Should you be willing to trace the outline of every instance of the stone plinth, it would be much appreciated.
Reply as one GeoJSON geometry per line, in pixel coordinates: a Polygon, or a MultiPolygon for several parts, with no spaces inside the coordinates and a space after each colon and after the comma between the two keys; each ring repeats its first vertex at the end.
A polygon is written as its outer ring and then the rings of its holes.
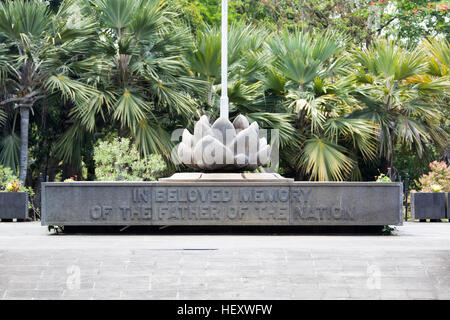
{"type": "Polygon", "coordinates": [[[23,220],[28,218],[28,204],[27,199],[28,201],[27,193],[23,192],[0,192],[0,219],[18,219],[23,220]]]}
{"type": "Polygon", "coordinates": [[[194,172],[190,173],[176,173],[170,177],[158,179],[163,182],[207,182],[273,182],[292,182],[295,180],[290,178],[285,178],[280,175],[276,173],[201,173],[194,172]]]}
{"type": "Polygon", "coordinates": [[[402,223],[402,183],[342,182],[294,182],[288,179],[277,179],[276,175],[262,177],[242,174],[228,180],[221,180],[223,176],[217,176],[196,174],[196,178],[192,180],[184,180],[185,176],[175,175],[168,182],[165,178],[157,182],[94,182],[42,183],[42,225],[245,225],[328,225],[333,226],[398,225],[402,223]]]}

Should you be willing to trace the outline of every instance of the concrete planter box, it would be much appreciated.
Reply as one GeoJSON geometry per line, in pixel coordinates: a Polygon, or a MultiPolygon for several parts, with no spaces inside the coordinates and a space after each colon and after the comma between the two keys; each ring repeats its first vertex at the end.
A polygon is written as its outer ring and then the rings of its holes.
{"type": "Polygon", "coordinates": [[[141,182],[80,182],[68,183],[50,182],[42,184],[41,197],[41,225],[75,226],[130,225],[228,225],[236,226],[247,225],[328,226],[377,226],[402,224],[402,183],[352,182],[284,182],[268,181],[256,182],[250,180],[243,182],[239,181],[141,182]]]}
{"type": "Polygon", "coordinates": [[[441,192],[439,193],[412,193],[411,198],[411,206],[412,214],[415,219],[446,219],[446,194],[441,192]]]}
{"type": "Polygon", "coordinates": [[[445,193],[446,205],[446,218],[450,220],[450,204],[449,197],[450,193],[448,192],[445,193]]]}
{"type": "Polygon", "coordinates": [[[7,219],[15,219],[24,220],[28,218],[28,194],[24,192],[0,192],[0,219],[4,220],[7,219]]]}

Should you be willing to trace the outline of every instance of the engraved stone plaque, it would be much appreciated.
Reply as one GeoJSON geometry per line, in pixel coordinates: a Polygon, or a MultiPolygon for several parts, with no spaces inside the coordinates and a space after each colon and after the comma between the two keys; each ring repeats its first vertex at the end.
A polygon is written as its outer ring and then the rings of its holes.
{"type": "Polygon", "coordinates": [[[234,186],[230,187],[212,186],[195,186],[189,187],[181,186],[163,186],[154,188],[153,196],[154,212],[154,222],[165,224],[195,224],[199,225],[220,224],[271,224],[276,225],[289,223],[289,187],[279,187],[281,188],[267,186],[259,187],[234,186]]]}
{"type": "Polygon", "coordinates": [[[402,191],[400,183],[325,183],[303,182],[241,182],[231,181],[201,182],[86,182],[62,183],[43,183],[42,194],[42,225],[49,225],[375,225],[402,224],[401,199],[402,191]]]}

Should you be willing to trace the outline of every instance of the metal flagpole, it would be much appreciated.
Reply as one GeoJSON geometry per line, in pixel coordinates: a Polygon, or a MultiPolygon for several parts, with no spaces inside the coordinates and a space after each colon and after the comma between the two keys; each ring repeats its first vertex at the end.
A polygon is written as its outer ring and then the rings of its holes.
{"type": "Polygon", "coordinates": [[[220,109],[220,117],[224,117],[224,118],[228,119],[229,107],[229,100],[227,94],[227,74],[228,68],[227,63],[228,65],[227,52],[227,39],[228,11],[228,5],[227,0],[222,0],[222,16],[221,21],[222,19],[221,30],[222,40],[221,63],[221,84],[222,90],[221,88],[220,109]]]}

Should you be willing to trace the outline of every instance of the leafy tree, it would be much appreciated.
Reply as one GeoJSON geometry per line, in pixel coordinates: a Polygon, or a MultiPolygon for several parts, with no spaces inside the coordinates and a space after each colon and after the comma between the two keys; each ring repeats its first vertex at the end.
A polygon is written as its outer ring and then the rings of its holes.
{"type": "Polygon", "coordinates": [[[0,3],[0,37],[2,54],[6,61],[0,64],[3,88],[1,105],[8,114],[8,126],[9,132],[2,142],[0,157],[2,162],[14,168],[17,161],[17,151],[20,149],[20,180],[24,186],[26,180],[28,161],[28,137],[30,112],[39,100],[52,95],[60,95],[62,100],[70,100],[77,103],[87,103],[90,91],[89,87],[75,80],[76,75],[81,71],[80,66],[83,62],[83,55],[90,46],[90,41],[95,31],[95,23],[81,14],[75,1],[63,1],[57,13],[53,14],[46,3],[40,1],[8,0],[0,3]],[[18,147],[15,124],[18,113],[20,117],[20,146],[18,147]]]}
{"type": "Polygon", "coordinates": [[[390,33],[395,35],[399,38],[407,40],[410,43],[417,43],[422,39],[428,37],[433,37],[439,35],[443,35],[450,41],[450,25],[448,9],[448,1],[412,0],[397,0],[395,3],[395,10],[391,15],[391,19],[395,19],[395,29],[391,30],[390,33]]]}
{"type": "Polygon", "coordinates": [[[428,145],[432,144],[441,150],[445,148],[448,140],[448,135],[440,124],[443,114],[440,103],[449,95],[449,82],[447,77],[431,77],[427,74],[428,68],[433,64],[428,64],[429,59],[420,48],[407,50],[402,48],[393,40],[379,39],[373,44],[365,48],[355,48],[353,54],[356,85],[354,95],[361,104],[361,110],[353,111],[352,118],[368,120],[378,124],[380,128],[378,135],[380,156],[385,160],[384,167],[393,167],[394,161],[394,152],[396,145],[401,145],[421,158],[428,145]]]}
{"type": "MultiPolygon", "coordinates": [[[[278,112],[271,102],[267,103],[265,98],[262,77],[265,68],[270,61],[264,47],[265,40],[268,34],[260,28],[238,24],[230,25],[228,48],[228,95],[230,102],[230,114],[231,120],[240,113],[244,114],[252,121],[257,121],[261,127],[269,127],[280,131],[280,141],[282,145],[292,141],[295,131],[288,121],[289,115],[278,112]]],[[[219,96],[221,92],[221,37],[219,27],[207,27],[197,32],[194,51],[187,55],[191,71],[200,79],[205,80],[209,84],[207,92],[201,99],[203,112],[214,118],[218,116],[220,103],[219,96]]]]}
{"type": "Polygon", "coordinates": [[[95,0],[88,8],[90,13],[99,23],[99,30],[96,44],[92,49],[91,63],[83,75],[83,81],[93,86],[96,90],[89,103],[75,106],[71,114],[75,123],[57,145],[63,160],[79,163],[79,158],[84,140],[102,127],[109,126],[119,131],[120,135],[132,136],[142,155],[157,153],[169,157],[172,146],[169,130],[193,121],[198,112],[198,108],[194,96],[205,89],[205,83],[190,76],[183,57],[190,49],[191,39],[187,28],[174,23],[177,16],[163,1],[130,0],[95,0]]]}
{"type": "MultiPolygon", "coordinates": [[[[277,96],[282,99],[279,106],[284,107],[284,111],[295,116],[291,124],[297,129],[298,143],[291,144],[286,158],[290,159],[290,166],[313,180],[332,180],[359,179],[359,158],[366,160],[374,159],[376,144],[375,146],[374,125],[367,121],[359,119],[351,119],[345,116],[352,110],[353,99],[350,94],[351,79],[345,77],[347,61],[343,49],[343,43],[339,34],[328,32],[319,36],[297,30],[291,33],[285,32],[272,38],[269,43],[269,48],[274,60],[273,66],[268,68],[264,82],[268,96],[277,96]]],[[[302,179],[305,177],[299,174],[298,178],[302,179]]]]}

